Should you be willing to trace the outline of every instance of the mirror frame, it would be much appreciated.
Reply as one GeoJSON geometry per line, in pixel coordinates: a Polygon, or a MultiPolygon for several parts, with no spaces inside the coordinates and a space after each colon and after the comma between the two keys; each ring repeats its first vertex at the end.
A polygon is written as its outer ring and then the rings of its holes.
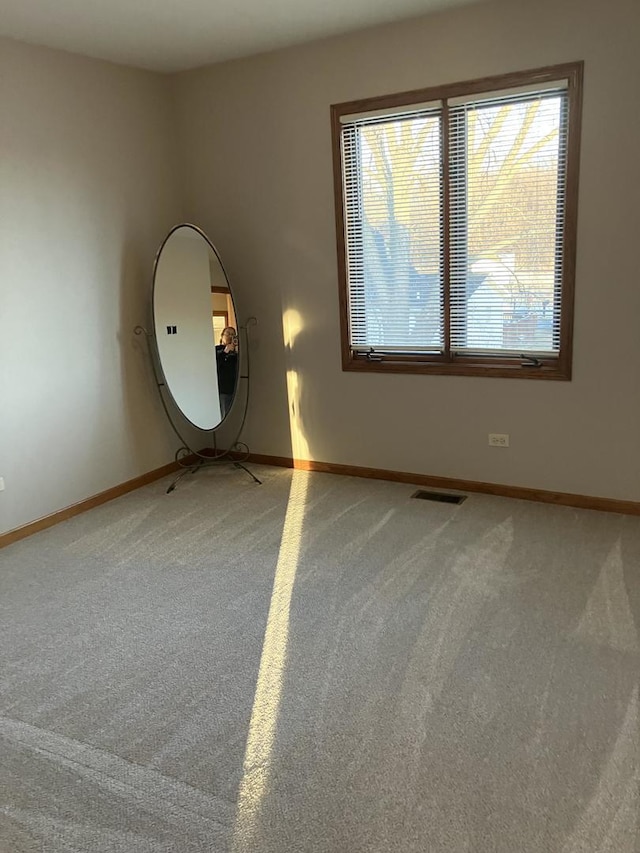
{"type": "MultiPolygon", "coordinates": [[[[182,222],[172,227],[166,235],[158,249],[154,261],[151,294],[151,325],[159,374],[166,392],[176,410],[180,413],[181,417],[194,428],[201,432],[210,433],[214,432],[222,426],[234,407],[239,393],[239,381],[241,377],[240,362],[242,355],[242,346],[238,350],[238,372],[236,388],[233,400],[229,409],[215,426],[208,428],[204,428],[194,423],[186,414],[176,400],[167,379],[163,366],[158,343],[155,308],[157,272],[163,249],[175,232],[184,228],[189,228],[203,238],[209,248],[215,255],[225,278],[233,305],[237,324],[238,316],[234,295],[228,275],[218,251],[207,235],[200,227],[188,222],[182,222]]],[[[240,328],[239,323],[237,328],[238,340],[240,339],[240,328]]],[[[212,334],[214,348],[216,344],[212,334]]]]}

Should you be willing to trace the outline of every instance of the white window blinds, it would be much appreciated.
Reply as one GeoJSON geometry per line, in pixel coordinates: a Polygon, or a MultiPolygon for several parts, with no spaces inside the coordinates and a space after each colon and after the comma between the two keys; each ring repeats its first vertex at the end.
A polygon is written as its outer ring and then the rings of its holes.
{"type": "Polygon", "coordinates": [[[441,157],[442,118],[440,109],[430,107],[418,113],[372,120],[356,119],[344,124],[342,136],[349,310],[352,347],[399,351],[439,350],[443,347],[442,298],[442,180],[441,157]]]}
{"type": "Polygon", "coordinates": [[[341,140],[350,346],[354,350],[374,350],[380,353],[437,353],[454,358],[456,354],[555,356],[560,348],[568,106],[566,83],[559,82],[535,88],[530,87],[375,113],[342,116],[341,140]]]}

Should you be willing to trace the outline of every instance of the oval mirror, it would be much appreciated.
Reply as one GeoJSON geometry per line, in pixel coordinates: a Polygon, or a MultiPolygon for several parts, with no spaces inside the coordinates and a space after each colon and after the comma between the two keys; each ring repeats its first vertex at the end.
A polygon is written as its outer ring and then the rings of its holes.
{"type": "Polygon", "coordinates": [[[159,362],[167,391],[186,419],[201,430],[214,430],[230,411],[237,390],[239,357],[236,313],[232,294],[224,268],[213,245],[200,229],[190,224],[181,224],[172,229],[162,244],[155,260],[152,301],[153,322],[159,362]]]}

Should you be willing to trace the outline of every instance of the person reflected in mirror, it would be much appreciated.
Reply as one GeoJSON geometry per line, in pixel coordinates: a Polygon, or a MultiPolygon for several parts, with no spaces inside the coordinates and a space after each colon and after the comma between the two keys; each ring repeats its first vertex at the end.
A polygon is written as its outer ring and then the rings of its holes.
{"type": "Polygon", "coordinates": [[[220,343],[216,347],[216,356],[221,416],[223,419],[230,409],[234,398],[238,371],[238,338],[236,329],[232,327],[225,327],[221,334],[220,343]]]}

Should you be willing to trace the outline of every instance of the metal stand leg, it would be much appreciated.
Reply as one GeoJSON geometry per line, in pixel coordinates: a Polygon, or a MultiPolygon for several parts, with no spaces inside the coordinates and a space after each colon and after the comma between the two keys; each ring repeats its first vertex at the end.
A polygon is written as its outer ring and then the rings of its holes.
{"type": "Polygon", "coordinates": [[[194,474],[203,464],[203,460],[200,460],[196,465],[190,468],[185,469],[177,476],[167,489],[166,494],[171,493],[176,487],[179,481],[188,473],[194,474]]]}
{"type": "Polygon", "coordinates": [[[239,468],[243,470],[253,479],[256,484],[262,484],[262,480],[261,482],[246,466],[239,462],[234,462],[234,467],[239,468]]]}
{"type": "MultiPolygon", "coordinates": [[[[195,474],[201,467],[212,467],[212,463],[207,463],[206,459],[201,459],[193,466],[184,469],[173,481],[166,490],[166,494],[170,493],[174,490],[181,479],[187,474],[195,474]]],[[[232,460],[228,460],[234,467],[245,471],[253,480],[257,484],[263,484],[245,465],[240,462],[232,462],[232,460]]],[[[218,465],[222,463],[214,463],[218,465]]]]}

